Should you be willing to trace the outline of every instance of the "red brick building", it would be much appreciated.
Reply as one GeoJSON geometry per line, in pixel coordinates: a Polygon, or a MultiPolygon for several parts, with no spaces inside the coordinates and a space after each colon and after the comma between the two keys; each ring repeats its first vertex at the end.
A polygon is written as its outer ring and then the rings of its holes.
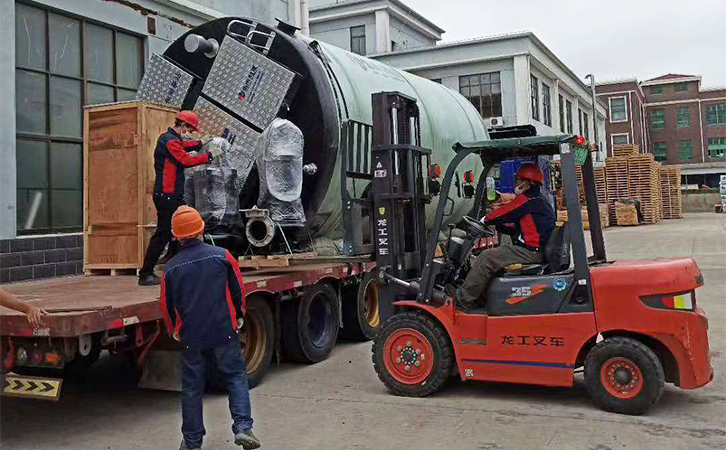
{"type": "Polygon", "coordinates": [[[599,83],[596,88],[599,99],[608,105],[608,118],[606,122],[606,139],[608,155],[612,154],[613,145],[633,143],[638,144],[643,152],[654,153],[655,159],[665,164],[681,166],[685,184],[706,184],[712,187],[718,186],[720,174],[726,174],[726,87],[716,88],[701,88],[701,76],[669,74],[641,82],[634,79],[615,80],[599,83]]]}

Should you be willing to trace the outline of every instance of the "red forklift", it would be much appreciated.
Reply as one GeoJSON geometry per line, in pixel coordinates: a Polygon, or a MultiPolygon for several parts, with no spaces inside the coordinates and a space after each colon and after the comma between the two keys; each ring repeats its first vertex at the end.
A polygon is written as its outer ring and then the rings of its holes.
{"type": "Polygon", "coordinates": [[[453,145],[456,154],[439,183],[435,166],[430,164],[428,150],[421,148],[418,127],[420,116],[415,100],[398,93],[382,93],[373,95],[374,164],[377,168],[373,191],[373,219],[381,314],[385,321],[373,344],[373,363],[380,380],[397,396],[423,397],[437,392],[450,377],[458,375],[461,379],[552,386],[573,386],[575,372],[583,371],[587,391],[601,408],[619,414],[643,414],[659,400],[667,381],[687,390],[702,387],[713,379],[707,334],[708,320],[696,302],[696,289],[704,283],[703,276],[692,258],[609,261],[606,256],[593,175],[592,157],[583,138],[572,135],[530,136],[526,129],[507,129],[499,139],[453,145]],[[461,285],[468,272],[476,242],[493,233],[478,220],[487,212],[486,177],[490,168],[506,158],[558,156],[569,222],[554,231],[546,246],[543,264],[509,267],[492,281],[487,291],[485,308],[465,311],[444,291],[446,284],[461,285]],[[436,256],[449,202],[454,201],[449,193],[460,163],[473,154],[485,165],[475,192],[475,207],[460,223],[449,225],[449,238],[443,245],[443,255],[436,256]],[[588,256],[576,176],[575,165],[581,165],[589,221],[592,254],[588,256]],[[425,206],[438,196],[438,203],[428,236],[425,230],[425,206]],[[453,227],[465,229],[465,238],[451,234],[453,227]]]}

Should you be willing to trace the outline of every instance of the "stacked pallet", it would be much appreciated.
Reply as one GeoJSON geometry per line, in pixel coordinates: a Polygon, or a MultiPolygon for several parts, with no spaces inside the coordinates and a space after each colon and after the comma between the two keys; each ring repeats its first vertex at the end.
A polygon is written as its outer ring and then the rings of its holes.
{"type": "Polygon", "coordinates": [[[613,157],[626,157],[638,155],[640,154],[640,149],[638,145],[632,144],[623,144],[619,145],[615,145],[613,149],[613,157]]]}
{"type": "Polygon", "coordinates": [[[615,201],[631,198],[630,186],[628,182],[628,157],[620,156],[607,158],[605,174],[606,180],[607,203],[610,214],[610,223],[617,224],[615,207],[614,206],[615,201]]]}
{"type": "Polygon", "coordinates": [[[660,163],[655,163],[653,154],[645,154],[628,157],[628,181],[630,194],[632,198],[640,199],[641,211],[643,218],[643,223],[650,224],[659,222],[662,218],[661,184],[660,175],[660,163]]]}
{"type": "MultiPolygon", "coordinates": [[[[600,220],[601,228],[607,228],[609,225],[609,218],[608,209],[606,204],[599,204],[600,220]]],[[[557,213],[557,219],[556,226],[561,227],[564,223],[569,221],[568,214],[567,210],[558,210],[557,213]]],[[[588,212],[586,207],[581,208],[581,214],[583,223],[583,227],[586,231],[590,229],[589,222],[589,217],[588,212]]]]}
{"type": "Polygon", "coordinates": [[[680,168],[660,167],[661,183],[661,191],[663,214],[663,219],[678,219],[682,218],[682,204],[681,181],[680,168]]]}
{"type": "MultiPolygon", "coordinates": [[[[608,199],[606,179],[606,167],[595,167],[593,170],[593,175],[595,184],[598,203],[608,205],[608,199]]],[[[580,203],[584,206],[586,206],[586,201],[581,167],[576,165],[576,174],[578,186],[578,194],[580,199],[580,203]]]]}

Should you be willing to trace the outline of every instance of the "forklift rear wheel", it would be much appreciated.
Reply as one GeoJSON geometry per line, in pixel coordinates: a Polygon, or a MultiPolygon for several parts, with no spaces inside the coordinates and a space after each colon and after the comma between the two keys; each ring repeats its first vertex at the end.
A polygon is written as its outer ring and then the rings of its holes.
{"type": "Polygon", "coordinates": [[[240,341],[243,346],[243,352],[248,378],[248,383],[250,388],[258,385],[269,368],[273,356],[275,332],[273,313],[268,303],[264,298],[253,295],[248,298],[246,304],[245,322],[242,333],[240,333],[240,341]]]}
{"type": "Polygon", "coordinates": [[[423,311],[399,313],[386,321],[374,341],[372,352],[374,367],[380,379],[388,389],[398,396],[423,397],[438,391],[448,379],[453,366],[453,349],[445,329],[437,322],[423,311]]]}
{"type": "Polygon", "coordinates": [[[367,341],[373,339],[380,329],[380,318],[379,295],[377,276],[377,271],[373,271],[365,274],[362,278],[359,284],[344,288],[342,302],[343,322],[344,326],[341,332],[342,336],[348,339],[367,341]]]}
{"type": "Polygon", "coordinates": [[[325,360],[330,354],[337,340],[339,329],[339,303],[336,291],[329,283],[321,282],[310,287],[299,301],[293,301],[283,302],[281,318],[282,326],[282,343],[286,355],[293,361],[309,363],[315,363],[325,360]]]}
{"type": "Polygon", "coordinates": [[[645,413],[659,400],[664,388],[664,373],[661,362],[651,349],[639,341],[628,338],[617,337],[603,340],[589,352],[585,362],[585,381],[587,389],[593,399],[602,409],[620,414],[639,415],[645,413]]]}

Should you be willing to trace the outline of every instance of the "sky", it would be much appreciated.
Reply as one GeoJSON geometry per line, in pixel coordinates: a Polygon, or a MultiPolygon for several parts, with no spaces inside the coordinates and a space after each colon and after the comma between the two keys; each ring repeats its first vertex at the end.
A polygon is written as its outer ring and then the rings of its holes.
{"type": "Polygon", "coordinates": [[[581,78],[592,72],[598,81],[635,76],[641,81],[669,73],[702,75],[702,87],[726,86],[726,0],[495,0],[403,0],[404,3],[446,31],[443,36],[443,42],[447,42],[520,31],[531,31],[560,59],[581,78]]]}

